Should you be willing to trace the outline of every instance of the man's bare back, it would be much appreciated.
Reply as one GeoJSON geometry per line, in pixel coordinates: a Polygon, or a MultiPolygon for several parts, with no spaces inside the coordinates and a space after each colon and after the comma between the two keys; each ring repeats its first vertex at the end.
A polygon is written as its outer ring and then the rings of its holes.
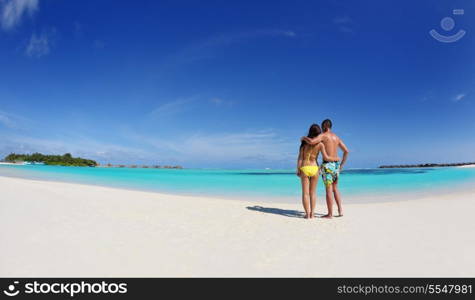
{"type": "Polygon", "coordinates": [[[340,142],[340,138],[335,134],[332,132],[324,132],[326,133],[321,134],[322,140],[321,142],[323,143],[327,152],[329,156],[338,157],[338,146],[340,142]]]}

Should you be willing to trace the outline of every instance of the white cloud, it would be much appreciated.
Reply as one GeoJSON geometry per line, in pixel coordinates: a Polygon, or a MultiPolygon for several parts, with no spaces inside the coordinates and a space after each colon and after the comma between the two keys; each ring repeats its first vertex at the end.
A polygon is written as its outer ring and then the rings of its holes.
{"type": "Polygon", "coordinates": [[[465,98],[466,94],[465,93],[461,93],[459,94],[458,94],[452,98],[452,101],[457,102],[461,101],[465,98]]]}
{"type": "Polygon", "coordinates": [[[191,104],[197,99],[195,98],[181,98],[183,99],[179,99],[169,102],[163,104],[154,109],[150,114],[153,117],[159,119],[168,117],[187,110],[189,109],[191,104]]]}
{"type": "Polygon", "coordinates": [[[39,58],[48,55],[51,51],[52,47],[54,43],[54,37],[57,30],[53,29],[48,31],[44,31],[40,34],[33,33],[27,45],[25,50],[25,54],[29,57],[34,58],[39,58]]]}
{"type": "Polygon", "coordinates": [[[26,15],[32,15],[38,10],[39,0],[4,0],[0,2],[1,7],[0,16],[0,20],[1,26],[3,30],[7,31],[12,29],[21,23],[22,18],[26,15]]]}

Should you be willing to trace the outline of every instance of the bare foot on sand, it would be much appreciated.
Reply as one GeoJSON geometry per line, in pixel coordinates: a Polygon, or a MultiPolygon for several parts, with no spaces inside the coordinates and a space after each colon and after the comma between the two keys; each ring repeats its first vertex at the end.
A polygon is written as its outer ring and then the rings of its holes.
{"type": "Polygon", "coordinates": [[[332,219],[332,215],[327,214],[327,215],[322,216],[321,218],[330,219],[332,219]]]}

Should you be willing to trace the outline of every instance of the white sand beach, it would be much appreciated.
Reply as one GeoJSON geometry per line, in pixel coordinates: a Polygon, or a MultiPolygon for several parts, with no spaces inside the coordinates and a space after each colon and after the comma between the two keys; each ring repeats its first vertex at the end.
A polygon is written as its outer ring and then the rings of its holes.
{"type": "MultiPolygon", "coordinates": [[[[298,198],[295,204],[276,204],[169,195],[66,183],[37,181],[23,179],[0,177],[0,236],[2,243],[0,259],[0,277],[46,276],[91,277],[113,276],[194,277],[326,276],[339,277],[426,276],[430,277],[475,276],[475,224],[473,216],[475,209],[475,192],[468,191],[403,201],[366,204],[347,204],[344,218],[306,220],[298,217],[302,209],[298,198]]],[[[324,199],[319,198],[317,213],[325,213],[324,199]]]]}

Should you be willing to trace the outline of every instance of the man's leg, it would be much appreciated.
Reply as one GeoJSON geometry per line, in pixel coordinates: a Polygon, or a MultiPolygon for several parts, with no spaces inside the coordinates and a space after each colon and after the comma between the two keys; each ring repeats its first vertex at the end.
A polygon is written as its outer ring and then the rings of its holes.
{"type": "Polygon", "coordinates": [[[306,176],[302,175],[301,177],[302,191],[302,202],[305,212],[305,218],[309,218],[310,214],[310,208],[309,189],[309,178],[306,176]]]}
{"type": "Polygon", "coordinates": [[[322,218],[332,218],[333,214],[333,209],[332,211],[333,203],[333,188],[332,184],[325,184],[326,192],[326,200],[328,212],[327,215],[322,216],[322,218]]]}
{"type": "Polygon", "coordinates": [[[333,193],[335,200],[336,203],[338,208],[339,216],[340,217],[344,216],[343,215],[343,211],[341,199],[340,193],[338,187],[338,180],[336,180],[332,185],[333,193]]]}

